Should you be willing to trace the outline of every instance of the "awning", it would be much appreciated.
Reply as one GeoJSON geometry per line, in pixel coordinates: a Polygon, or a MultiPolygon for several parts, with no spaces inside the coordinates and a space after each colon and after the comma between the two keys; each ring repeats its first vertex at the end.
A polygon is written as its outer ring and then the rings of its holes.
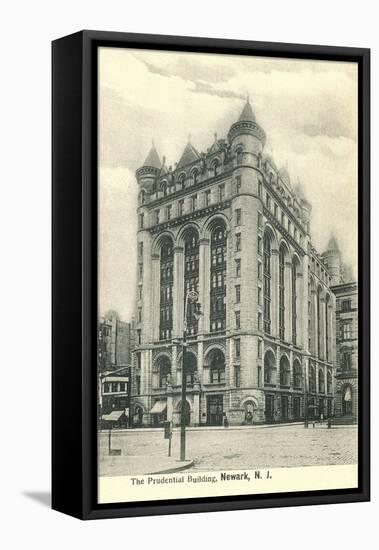
{"type": "Polygon", "coordinates": [[[166,400],[159,400],[155,402],[151,410],[150,411],[151,414],[160,414],[164,412],[166,408],[167,404],[166,400]]]}
{"type": "Polygon", "coordinates": [[[108,421],[118,421],[120,417],[124,414],[124,411],[113,411],[110,413],[102,416],[102,419],[108,421]]]}

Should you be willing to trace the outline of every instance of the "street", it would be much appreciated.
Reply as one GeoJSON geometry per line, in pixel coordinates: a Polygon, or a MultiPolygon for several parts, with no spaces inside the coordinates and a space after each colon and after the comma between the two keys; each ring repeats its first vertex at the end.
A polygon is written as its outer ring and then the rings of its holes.
{"type": "MultiPolygon", "coordinates": [[[[357,426],[338,426],[328,430],[325,424],[305,429],[303,425],[297,425],[214,430],[205,428],[187,431],[187,448],[186,457],[194,460],[193,470],[199,471],[266,468],[350,464],[357,463],[357,426]]],[[[132,473],[126,466],[128,456],[134,457],[133,462],[137,464],[135,474],[139,473],[137,457],[154,457],[167,456],[168,442],[163,436],[163,429],[155,430],[129,430],[112,433],[112,448],[121,449],[121,457],[108,457],[108,432],[99,433],[100,455],[100,475],[124,475],[132,473]]],[[[174,431],[172,441],[172,457],[179,457],[180,435],[179,431],[174,431]]]]}

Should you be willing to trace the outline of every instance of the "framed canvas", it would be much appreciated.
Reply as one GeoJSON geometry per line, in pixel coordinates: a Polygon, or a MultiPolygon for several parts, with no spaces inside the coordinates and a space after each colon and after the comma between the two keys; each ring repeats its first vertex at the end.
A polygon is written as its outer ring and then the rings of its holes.
{"type": "Polygon", "coordinates": [[[369,250],[370,102],[370,53],[368,49],[84,31],[53,41],[53,299],[52,508],[83,519],[365,501],[369,500],[370,459],[369,322],[370,272],[369,250]]]}

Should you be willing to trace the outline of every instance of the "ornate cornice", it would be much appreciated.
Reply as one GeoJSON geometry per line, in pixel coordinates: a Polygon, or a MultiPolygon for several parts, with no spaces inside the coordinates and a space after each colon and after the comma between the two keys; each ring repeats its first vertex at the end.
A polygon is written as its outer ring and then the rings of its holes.
{"type": "Polygon", "coordinates": [[[167,229],[181,225],[190,221],[221,211],[225,210],[231,206],[231,200],[227,200],[217,204],[208,206],[190,213],[184,214],[184,215],[153,226],[147,229],[151,234],[155,234],[167,229]]]}

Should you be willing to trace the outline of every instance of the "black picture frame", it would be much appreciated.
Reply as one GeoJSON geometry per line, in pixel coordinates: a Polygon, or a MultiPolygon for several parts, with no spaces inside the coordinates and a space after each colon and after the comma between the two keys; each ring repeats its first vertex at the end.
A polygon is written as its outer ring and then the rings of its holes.
{"type": "Polygon", "coordinates": [[[370,196],[370,50],[360,48],[257,42],[249,41],[91,31],[83,31],[54,41],[52,45],[52,113],[53,247],[52,376],[52,508],[81,519],[90,519],[213,511],[368,501],[370,497],[370,196]],[[358,63],[359,155],[359,380],[359,487],[355,489],[205,498],[100,505],[96,503],[97,471],[96,430],[96,349],[97,315],[97,52],[98,46],[104,46],[259,56],[324,60],[353,61],[358,63]]]}

